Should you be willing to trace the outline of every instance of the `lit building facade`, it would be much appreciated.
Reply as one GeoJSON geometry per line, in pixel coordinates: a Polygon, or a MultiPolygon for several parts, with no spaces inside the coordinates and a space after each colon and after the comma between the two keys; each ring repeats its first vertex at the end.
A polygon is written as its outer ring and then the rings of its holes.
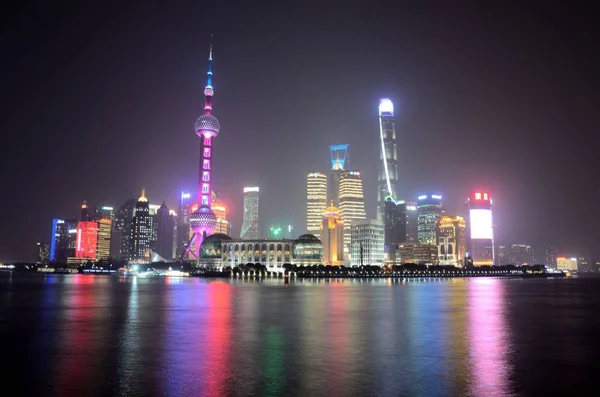
{"type": "Polygon", "coordinates": [[[50,244],[46,243],[42,243],[38,242],[37,245],[37,259],[38,263],[46,263],[49,261],[50,255],[50,244]]]}
{"type": "Polygon", "coordinates": [[[240,236],[241,239],[246,239],[248,240],[260,238],[259,227],[259,187],[245,187],[243,191],[244,193],[244,200],[243,207],[244,209],[242,226],[240,236]]]}
{"type": "Polygon", "coordinates": [[[398,250],[402,264],[412,263],[419,264],[436,265],[439,263],[438,254],[438,245],[424,245],[414,242],[406,242],[400,244],[398,250]]]}
{"type": "Polygon", "coordinates": [[[153,239],[154,221],[154,217],[149,214],[149,205],[148,200],[145,196],[145,191],[143,188],[142,193],[135,206],[135,211],[132,222],[130,240],[131,245],[130,252],[131,255],[130,260],[139,261],[149,260],[150,256],[150,251],[154,243],[153,239]]]}
{"type": "Polygon", "coordinates": [[[77,228],[77,238],[76,243],[75,258],[81,259],[97,260],[98,228],[98,223],[95,221],[79,221],[77,228]]]}
{"type": "Polygon", "coordinates": [[[437,226],[442,214],[442,196],[438,194],[425,194],[418,197],[417,207],[418,219],[417,223],[418,235],[418,242],[422,245],[430,245],[437,246],[437,226]]]}
{"type": "Polygon", "coordinates": [[[96,253],[96,260],[108,260],[110,257],[111,237],[112,233],[112,220],[110,219],[102,218],[97,221],[98,233],[96,253]]]}
{"type": "Polygon", "coordinates": [[[212,209],[216,216],[217,222],[214,233],[229,235],[230,233],[230,224],[227,218],[227,209],[225,205],[219,198],[217,194],[213,191],[212,195],[213,195],[212,209]]]}
{"type": "Polygon", "coordinates": [[[323,257],[325,264],[338,266],[343,264],[344,256],[344,224],[341,218],[339,209],[331,205],[330,207],[326,208],[323,214],[321,233],[321,241],[323,245],[323,257]]]}
{"type": "Polygon", "coordinates": [[[353,222],[351,229],[351,266],[374,265],[383,265],[384,259],[384,226],[382,222],[375,220],[362,220],[353,222]]]}
{"type": "Polygon", "coordinates": [[[468,212],[467,233],[467,251],[470,255],[474,266],[492,265],[495,263],[493,227],[492,216],[492,200],[489,192],[479,191],[475,191],[468,199],[466,204],[468,212]]]}
{"type": "Polygon", "coordinates": [[[343,171],[339,177],[339,188],[338,196],[340,215],[344,225],[344,250],[346,259],[349,256],[351,239],[351,225],[355,222],[367,219],[366,217],[362,177],[359,171],[354,170],[350,171],[343,171]]]}
{"type": "Polygon", "coordinates": [[[222,249],[222,267],[236,267],[242,264],[253,263],[258,263],[266,266],[267,271],[282,273],[284,272],[283,265],[292,263],[292,248],[294,240],[285,239],[269,240],[252,239],[248,240],[234,240],[223,242],[222,249]]]}
{"type": "Polygon", "coordinates": [[[327,184],[327,175],[322,173],[317,172],[307,174],[307,199],[306,228],[308,233],[320,238],[320,234],[323,215],[323,211],[327,208],[327,195],[328,191],[327,184]]]}
{"type": "Polygon", "coordinates": [[[404,217],[406,221],[406,239],[403,241],[412,242],[418,242],[418,209],[417,202],[411,201],[407,201],[403,204],[399,204],[400,210],[405,214],[404,217]]]}
{"type": "Polygon", "coordinates": [[[578,269],[577,258],[576,258],[557,257],[556,268],[557,270],[572,271],[577,271],[578,269]]]}
{"type": "Polygon", "coordinates": [[[449,265],[462,267],[466,251],[466,243],[465,239],[466,233],[466,223],[463,217],[457,216],[453,217],[449,216],[442,216],[439,221],[437,234],[438,238],[438,247],[439,265],[449,265]]]}
{"type": "Polygon", "coordinates": [[[379,124],[380,146],[380,162],[381,162],[378,180],[378,193],[377,198],[378,202],[377,213],[377,219],[383,222],[385,207],[385,202],[389,196],[394,201],[398,199],[398,164],[397,141],[395,126],[394,106],[390,99],[382,98],[379,104],[379,124]]]}

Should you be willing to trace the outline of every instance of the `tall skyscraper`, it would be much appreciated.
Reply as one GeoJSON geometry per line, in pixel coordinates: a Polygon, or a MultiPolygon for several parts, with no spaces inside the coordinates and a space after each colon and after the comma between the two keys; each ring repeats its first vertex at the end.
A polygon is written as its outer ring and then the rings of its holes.
{"type": "Polygon", "coordinates": [[[384,261],[384,227],[382,222],[374,220],[361,220],[353,223],[351,229],[351,266],[372,265],[382,265],[384,261]]]}
{"type": "Polygon", "coordinates": [[[164,201],[157,212],[155,219],[157,234],[157,239],[154,250],[158,255],[166,260],[170,260],[173,259],[173,245],[175,225],[175,219],[171,214],[164,201]]]}
{"type": "Polygon", "coordinates": [[[243,215],[243,220],[240,237],[242,239],[260,239],[259,224],[259,187],[245,187],[243,191],[244,193],[244,201],[243,206],[244,210],[243,215]]]}
{"type": "Polygon", "coordinates": [[[428,245],[437,246],[437,239],[436,235],[438,222],[442,215],[442,196],[438,194],[426,194],[418,197],[418,203],[417,207],[418,215],[418,242],[423,245],[428,245]]]}
{"type": "Polygon", "coordinates": [[[115,224],[113,228],[112,243],[114,253],[110,253],[113,257],[117,257],[122,260],[127,260],[131,259],[131,230],[135,209],[138,199],[137,195],[128,199],[118,210],[115,217],[115,224]],[[118,252],[116,251],[118,246],[118,252]]]}
{"type": "Polygon", "coordinates": [[[307,174],[307,197],[306,228],[308,232],[318,238],[320,238],[320,234],[323,215],[323,211],[327,208],[327,175],[319,172],[307,174]]]}
{"type": "Polygon", "coordinates": [[[55,218],[52,222],[52,230],[50,242],[49,260],[52,261],[62,262],[66,262],[67,258],[67,250],[69,246],[70,235],[69,234],[69,224],[63,219],[59,219],[55,218]]]}
{"type": "Polygon", "coordinates": [[[381,165],[379,174],[378,195],[377,219],[383,221],[385,209],[385,201],[390,196],[394,201],[398,199],[398,165],[397,142],[395,127],[394,105],[390,99],[384,98],[380,100],[379,109],[380,154],[381,165]]]}
{"type": "Polygon", "coordinates": [[[216,227],[214,232],[223,234],[230,235],[230,224],[227,218],[227,209],[225,205],[219,198],[217,194],[214,191],[212,192],[213,198],[212,208],[217,218],[217,222],[216,227]]]}
{"type": "Polygon", "coordinates": [[[466,225],[464,218],[457,216],[453,217],[447,216],[442,216],[439,221],[437,234],[438,238],[438,245],[439,265],[449,265],[462,267],[466,251],[465,231],[466,225]]]}
{"type": "Polygon", "coordinates": [[[330,153],[331,169],[329,173],[327,192],[327,203],[333,203],[332,205],[339,207],[340,181],[341,174],[347,169],[348,151],[349,144],[342,144],[340,145],[334,145],[330,146],[330,153]]]}
{"type": "Polygon", "coordinates": [[[97,260],[98,227],[98,223],[95,221],[79,221],[77,228],[77,238],[76,243],[75,258],[82,259],[97,260]]]}
{"type": "Polygon", "coordinates": [[[108,219],[112,221],[110,222],[114,222],[115,218],[114,213],[114,208],[111,206],[98,206],[95,212],[95,218],[98,219],[108,219]]]}
{"type": "Polygon", "coordinates": [[[152,239],[153,223],[154,219],[149,212],[149,205],[148,200],[145,196],[145,190],[142,188],[142,193],[137,202],[135,207],[135,211],[132,222],[130,240],[131,247],[130,252],[132,260],[146,260],[150,255],[150,250],[153,243],[152,239]]]}
{"type": "Polygon", "coordinates": [[[321,240],[323,244],[323,258],[325,263],[329,265],[334,265],[338,266],[343,264],[344,256],[343,258],[344,244],[343,238],[344,230],[344,224],[341,218],[339,209],[331,205],[330,207],[326,208],[323,214],[321,232],[321,240]]]}
{"type": "Polygon", "coordinates": [[[212,115],[212,97],[214,93],[212,85],[212,44],[210,45],[207,84],[204,91],[205,99],[204,114],[198,118],[195,124],[196,133],[201,139],[201,157],[199,181],[199,207],[190,217],[190,226],[194,234],[188,243],[187,251],[195,244],[195,250],[194,257],[198,260],[200,256],[201,243],[205,237],[213,233],[217,224],[217,217],[211,208],[212,202],[212,176],[213,138],[219,134],[220,129],[220,125],[216,117],[212,115]]]}
{"type": "Polygon", "coordinates": [[[480,191],[474,191],[467,200],[468,218],[467,224],[468,230],[467,250],[470,254],[474,266],[493,265],[495,257],[494,252],[494,242],[492,216],[492,201],[491,196],[488,192],[480,191]]]}
{"type": "Polygon", "coordinates": [[[406,237],[405,241],[410,242],[418,242],[418,211],[417,202],[410,201],[406,201],[401,207],[401,211],[405,212],[406,226],[406,237]]]}
{"type": "Polygon", "coordinates": [[[176,247],[177,245],[176,254],[177,258],[181,258],[184,253],[187,244],[190,238],[190,226],[189,221],[192,210],[191,209],[192,204],[191,201],[191,192],[181,191],[180,198],[179,209],[177,215],[177,226],[176,247]]]}
{"type": "Polygon", "coordinates": [[[340,215],[344,224],[344,248],[345,256],[349,258],[351,238],[351,226],[353,222],[366,219],[362,177],[359,171],[354,170],[350,171],[344,171],[340,174],[339,185],[339,203],[340,215]]]}
{"type": "Polygon", "coordinates": [[[405,202],[401,201],[397,203],[392,200],[392,198],[388,198],[385,203],[384,212],[384,218],[383,222],[384,228],[384,241],[385,263],[394,264],[399,261],[398,254],[398,247],[399,243],[406,241],[406,213],[404,212],[405,202]]]}
{"type": "Polygon", "coordinates": [[[111,238],[112,230],[112,223],[111,219],[102,218],[97,221],[98,235],[97,239],[96,256],[96,260],[108,260],[110,257],[111,238]]]}

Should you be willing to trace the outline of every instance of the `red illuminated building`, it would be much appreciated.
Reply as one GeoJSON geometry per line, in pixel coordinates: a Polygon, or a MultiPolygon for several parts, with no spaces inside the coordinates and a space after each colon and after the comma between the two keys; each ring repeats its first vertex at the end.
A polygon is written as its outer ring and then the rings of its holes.
{"type": "Polygon", "coordinates": [[[95,260],[97,256],[98,228],[98,223],[94,221],[80,221],[77,227],[76,250],[76,258],[89,259],[95,260]]]}

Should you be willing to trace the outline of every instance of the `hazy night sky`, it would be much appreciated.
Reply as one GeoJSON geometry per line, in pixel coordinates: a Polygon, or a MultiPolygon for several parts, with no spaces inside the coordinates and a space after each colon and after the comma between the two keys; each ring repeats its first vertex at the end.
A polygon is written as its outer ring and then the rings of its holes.
{"type": "Polygon", "coordinates": [[[376,1],[314,5],[213,0],[213,4],[183,1],[178,6],[147,4],[126,5],[109,1],[69,6],[45,2],[36,5],[15,3],[22,8],[2,15],[2,146],[0,180],[4,213],[0,227],[0,260],[35,259],[35,242],[49,241],[53,217],[77,217],[81,201],[118,207],[145,186],[150,202],[176,207],[178,192],[185,188],[196,190],[200,142],[194,131],[194,121],[202,112],[210,32],[214,33],[214,114],[221,123],[221,134],[215,139],[214,182],[229,206],[233,237],[240,235],[243,186],[260,185],[260,222],[264,233],[270,224],[294,224],[297,236],[305,230],[305,173],[328,170],[328,145],[349,143],[351,167],[363,170],[368,217],[375,217],[378,159],[378,98],[388,96],[396,103],[402,198],[414,199],[421,192],[441,192],[449,214],[464,214],[463,200],[475,186],[492,191],[497,243],[530,243],[541,251],[553,243],[566,254],[600,254],[598,161],[594,157],[600,144],[598,34],[592,9],[571,9],[557,2],[520,3],[499,2],[493,7],[426,2],[419,6],[376,1]]]}

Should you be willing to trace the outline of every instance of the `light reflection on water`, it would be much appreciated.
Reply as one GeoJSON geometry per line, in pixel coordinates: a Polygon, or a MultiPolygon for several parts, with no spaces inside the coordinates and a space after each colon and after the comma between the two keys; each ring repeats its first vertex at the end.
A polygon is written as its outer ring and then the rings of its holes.
{"type": "MultiPolygon", "coordinates": [[[[541,295],[557,288],[555,284],[494,279],[323,279],[296,280],[285,286],[280,280],[212,280],[181,278],[161,279],[81,275],[69,276],[48,275],[44,277],[0,279],[10,293],[3,296],[2,314],[6,314],[12,328],[36,324],[30,336],[37,343],[33,355],[39,355],[37,375],[43,394],[64,395],[250,395],[506,395],[527,390],[529,380],[521,378],[518,366],[520,350],[535,347],[532,341],[516,337],[516,328],[537,326],[513,321],[508,298],[516,299],[524,288],[541,288],[541,295]]],[[[585,326],[580,322],[564,325],[572,328],[585,326]]],[[[18,354],[16,349],[5,354],[5,359],[18,354]]],[[[580,379],[571,373],[571,381],[580,379]]]]}

